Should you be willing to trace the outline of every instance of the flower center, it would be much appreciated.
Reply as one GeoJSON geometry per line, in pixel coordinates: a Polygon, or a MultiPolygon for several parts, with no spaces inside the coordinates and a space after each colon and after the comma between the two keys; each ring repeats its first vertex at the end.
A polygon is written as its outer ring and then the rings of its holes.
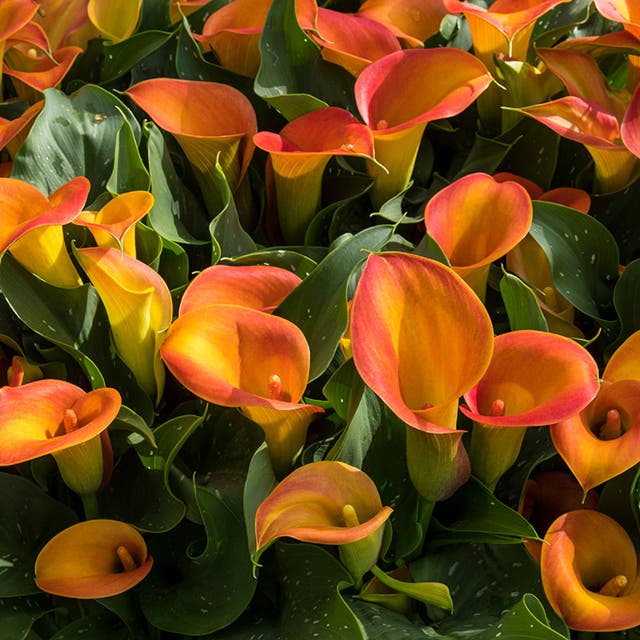
{"type": "Polygon", "coordinates": [[[618,438],[623,434],[623,427],[620,412],[616,409],[607,410],[605,421],[596,427],[595,431],[597,436],[601,440],[610,440],[618,438]]]}
{"type": "Polygon", "coordinates": [[[505,412],[505,402],[500,399],[496,399],[491,402],[490,415],[493,417],[497,417],[504,416],[505,412]]]}
{"type": "Polygon", "coordinates": [[[68,434],[72,432],[76,429],[78,424],[78,420],[77,415],[73,409],[65,409],[63,416],[63,423],[65,431],[68,434]]]}
{"type": "Polygon", "coordinates": [[[134,570],[138,568],[138,565],[131,554],[126,547],[122,545],[116,548],[116,553],[121,564],[124,572],[129,572],[134,570]]]}
{"type": "Polygon", "coordinates": [[[269,399],[277,400],[281,400],[283,395],[282,390],[282,382],[280,377],[276,373],[269,376],[267,385],[268,391],[268,395],[269,399]]]}
{"type": "Polygon", "coordinates": [[[342,513],[344,522],[347,527],[356,527],[360,525],[358,517],[354,507],[350,504],[345,504],[342,509],[342,513]]]}
{"type": "Polygon", "coordinates": [[[376,124],[375,129],[378,130],[383,130],[389,127],[389,122],[384,119],[380,119],[376,124]]]}
{"type": "Polygon", "coordinates": [[[599,594],[602,595],[614,597],[619,597],[628,585],[628,580],[626,576],[622,575],[616,575],[607,581],[599,590],[599,594]]]}

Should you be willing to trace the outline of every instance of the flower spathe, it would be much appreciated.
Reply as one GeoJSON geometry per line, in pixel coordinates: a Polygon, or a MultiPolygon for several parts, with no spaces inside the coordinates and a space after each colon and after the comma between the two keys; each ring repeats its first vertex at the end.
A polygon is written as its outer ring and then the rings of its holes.
{"type": "Polygon", "coordinates": [[[455,430],[458,399],[480,379],[489,363],[493,347],[493,331],[489,317],[482,303],[464,281],[449,268],[435,261],[407,254],[388,253],[369,256],[355,294],[351,310],[351,346],[355,364],[363,380],[407,426],[407,451],[410,475],[419,492],[433,502],[451,495],[469,476],[468,458],[460,442],[463,432],[455,430]]]}
{"type": "Polygon", "coordinates": [[[35,582],[41,590],[51,594],[70,598],[87,599],[107,598],[125,592],[143,580],[152,568],[153,558],[148,555],[145,541],[138,531],[130,525],[116,520],[94,519],[79,523],[63,530],[47,542],[37,557],[35,565],[35,582]]]}
{"type": "Polygon", "coordinates": [[[88,18],[104,38],[117,42],[121,41],[129,37],[134,31],[138,22],[142,6],[142,0],[106,0],[88,0],[87,11],[88,18]]]}
{"type": "Polygon", "coordinates": [[[54,456],[66,485],[81,495],[94,493],[110,475],[110,445],[106,430],[120,410],[121,400],[119,393],[113,388],[98,389],[88,392],[66,381],[47,379],[16,386],[0,387],[0,465],[6,466],[28,461],[50,454],[54,456]],[[108,464],[104,464],[104,455],[108,464]]]}
{"type": "Polygon", "coordinates": [[[182,314],[171,326],[161,349],[162,358],[171,372],[186,388],[199,397],[218,405],[241,408],[242,412],[262,427],[274,467],[280,473],[290,467],[304,444],[309,423],[323,409],[300,402],[308,380],[310,359],[309,348],[304,336],[298,327],[289,321],[254,309],[233,305],[209,305],[196,308],[182,314]]]}
{"type": "Polygon", "coordinates": [[[133,373],[139,385],[152,397],[159,401],[164,387],[165,373],[159,353],[159,346],[170,324],[172,316],[172,299],[167,285],[160,275],[147,265],[117,249],[98,247],[76,250],[78,261],[95,287],[106,309],[116,349],[121,358],[133,373]]]}
{"type": "Polygon", "coordinates": [[[320,544],[340,545],[341,559],[358,580],[375,564],[380,550],[385,523],[393,511],[389,506],[383,507],[378,491],[374,483],[363,471],[339,461],[321,461],[307,464],[297,469],[280,482],[257,509],[255,519],[257,555],[277,539],[283,537],[290,537],[298,540],[320,544]]]}
{"type": "Polygon", "coordinates": [[[543,585],[547,598],[554,609],[571,629],[600,632],[625,630],[640,624],[640,582],[637,568],[638,560],[633,543],[624,529],[612,518],[593,510],[584,509],[569,512],[556,519],[546,533],[541,555],[541,572],[543,585]]]}
{"type": "Polygon", "coordinates": [[[368,162],[368,171],[375,181],[371,195],[374,206],[379,206],[406,188],[409,182],[424,129],[429,121],[450,117],[460,113],[474,101],[493,81],[484,64],[465,51],[449,48],[407,50],[389,54],[369,65],[359,76],[355,85],[356,104],[364,121],[371,129],[374,140],[376,161],[387,170],[368,162]],[[411,94],[411,101],[405,98],[411,94]]]}
{"type": "Polygon", "coordinates": [[[532,202],[526,190],[515,182],[499,182],[486,173],[473,173],[458,179],[440,191],[428,201],[424,213],[425,224],[428,232],[437,242],[447,257],[453,270],[467,282],[480,298],[484,300],[490,263],[503,256],[527,235],[532,221],[532,202]]]}
{"type": "Polygon", "coordinates": [[[2,221],[0,225],[0,255],[7,250],[28,270],[54,286],[69,288],[79,286],[82,282],[70,258],[64,242],[62,226],[74,220],[84,205],[90,189],[89,181],[83,177],[76,177],[60,187],[48,197],[35,187],[23,181],[11,178],[0,178],[0,206],[3,211],[2,221]]]}

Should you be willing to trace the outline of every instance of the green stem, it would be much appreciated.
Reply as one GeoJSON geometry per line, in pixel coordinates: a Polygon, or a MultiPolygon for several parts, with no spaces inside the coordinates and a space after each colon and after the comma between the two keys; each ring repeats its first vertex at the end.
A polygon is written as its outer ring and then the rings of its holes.
{"type": "Polygon", "coordinates": [[[96,493],[82,494],[80,495],[84,509],[85,517],[87,520],[100,518],[100,511],[96,493]]]}

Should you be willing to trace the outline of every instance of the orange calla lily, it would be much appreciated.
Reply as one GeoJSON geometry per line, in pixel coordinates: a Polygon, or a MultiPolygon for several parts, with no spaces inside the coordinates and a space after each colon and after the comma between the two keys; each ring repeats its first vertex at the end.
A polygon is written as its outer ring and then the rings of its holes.
{"type": "Polygon", "coordinates": [[[255,309],[265,312],[272,312],[301,281],[300,277],[286,269],[265,265],[237,266],[213,265],[197,275],[187,288],[182,298],[179,310],[179,316],[191,310],[213,304],[231,304],[255,309]]]}
{"type": "Polygon", "coordinates": [[[138,531],[128,524],[116,520],[94,519],[73,525],[54,536],[40,551],[35,564],[35,582],[42,591],[64,597],[82,599],[106,598],[125,592],[143,580],[152,568],[153,558],[148,555],[145,541],[138,531]]]}
{"type": "Polygon", "coordinates": [[[498,182],[487,174],[475,172],[457,180],[440,191],[429,200],[425,208],[424,217],[427,230],[440,246],[447,257],[452,267],[472,288],[480,298],[484,299],[490,264],[504,255],[527,235],[532,219],[532,202],[526,190],[516,182],[498,182]]]}
{"type": "Polygon", "coordinates": [[[239,407],[243,413],[262,427],[274,467],[280,473],[290,468],[305,442],[308,425],[321,409],[300,402],[308,381],[310,357],[308,345],[300,329],[289,321],[254,309],[233,305],[207,305],[182,314],[171,326],[161,349],[162,358],[171,372],[188,390],[211,403],[229,407],[239,407]]]}
{"type": "MultiPolygon", "coordinates": [[[[7,41],[26,25],[27,25],[36,13],[38,9],[38,5],[31,0],[6,0],[0,4],[0,62],[3,62],[7,41]]],[[[0,75],[0,90],[2,88],[0,75]]]]}
{"type": "Polygon", "coordinates": [[[118,413],[121,405],[120,395],[115,389],[105,388],[88,392],[66,381],[46,379],[17,386],[0,387],[0,465],[4,466],[17,464],[50,454],[55,458],[64,481],[72,490],[82,495],[95,493],[110,477],[112,465],[110,442],[106,430],[118,413]]]}
{"type": "Polygon", "coordinates": [[[104,38],[117,42],[121,41],[129,37],[135,30],[139,19],[142,6],[142,0],[88,0],[87,7],[87,14],[91,22],[104,38]]]}
{"type": "Polygon", "coordinates": [[[76,257],[97,291],[107,311],[116,350],[121,358],[133,373],[139,385],[158,402],[163,392],[165,375],[159,353],[159,346],[169,326],[172,316],[172,303],[170,291],[161,276],[150,267],[117,249],[97,247],[76,250],[76,257]]]}
{"type": "Polygon", "coordinates": [[[580,412],[551,426],[551,436],[556,448],[578,480],[585,492],[622,473],[640,461],[640,364],[640,332],[636,332],[619,347],[611,358],[604,370],[599,391],[593,402],[580,412]]]}
{"type": "Polygon", "coordinates": [[[463,111],[488,87],[492,80],[486,68],[477,58],[463,51],[449,48],[402,51],[390,54],[369,65],[359,76],[355,85],[356,103],[363,119],[371,129],[374,138],[376,159],[386,170],[373,163],[368,163],[368,171],[376,181],[370,196],[376,208],[406,188],[409,182],[424,129],[429,121],[450,117],[463,111]]]}
{"type": "Polygon", "coordinates": [[[278,216],[283,237],[289,243],[303,242],[305,232],[311,220],[321,205],[321,185],[324,168],[334,155],[358,156],[373,158],[373,140],[369,129],[346,110],[334,106],[310,112],[292,121],[283,128],[279,134],[263,131],[254,136],[255,145],[269,153],[271,170],[274,178],[278,216]]]}
{"type": "Polygon", "coordinates": [[[38,0],[39,10],[33,17],[33,21],[42,27],[46,34],[50,45],[53,50],[65,45],[74,44],[86,49],[86,39],[77,37],[94,28],[88,21],[87,8],[87,0],[38,0]]]}
{"type": "Polygon", "coordinates": [[[595,6],[600,14],[609,20],[623,24],[625,30],[629,32],[640,40],[640,8],[634,0],[595,0],[595,6]]]}
{"type": "Polygon", "coordinates": [[[14,156],[25,137],[28,130],[32,122],[42,109],[44,105],[44,101],[40,101],[31,106],[18,117],[12,120],[8,120],[4,118],[0,118],[0,149],[6,148],[12,157],[14,156]]]}
{"type": "Polygon", "coordinates": [[[481,380],[464,395],[467,407],[461,407],[461,411],[474,422],[470,452],[472,472],[490,488],[494,488],[502,475],[515,461],[519,452],[526,427],[548,425],[570,417],[588,405],[598,392],[598,365],[585,349],[570,339],[550,333],[529,330],[509,332],[496,337],[491,362],[481,380]]]}
{"type": "Polygon", "coordinates": [[[358,14],[377,21],[386,26],[408,47],[422,47],[425,40],[439,31],[440,23],[448,12],[444,5],[444,0],[366,0],[358,10],[358,14]]]}
{"type": "Polygon", "coordinates": [[[98,211],[84,211],[75,219],[74,223],[89,228],[97,244],[104,247],[120,248],[127,254],[135,258],[136,254],[135,233],[135,224],[143,218],[152,208],[154,201],[153,195],[146,191],[131,191],[116,196],[98,211]]]}
{"type": "Polygon", "coordinates": [[[289,537],[302,541],[320,544],[340,545],[340,554],[343,562],[358,581],[376,563],[381,546],[385,523],[392,512],[391,507],[383,507],[377,488],[373,482],[363,471],[339,461],[321,461],[307,464],[297,469],[280,482],[257,509],[255,519],[255,530],[258,555],[278,538],[289,537]]]}
{"type": "Polygon", "coordinates": [[[493,346],[493,329],[484,306],[462,279],[449,268],[437,262],[409,254],[390,253],[369,256],[355,294],[351,311],[351,346],[355,365],[364,381],[407,426],[407,453],[410,474],[417,489],[425,498],[434,502],[452,494],[469,476],[468,458],[460,442],[463,432],[455,430],[458,399],[480,379],[489,363],[493,346]]]}
{"type": "Polygon", "coordinates": [[[223,204],[215,182],[216,161],[219,163],[232,191],[237,190],[245,174],[254,151],[253,136],[257,131],[256,115],[248,99],[239,91],[230,86],[218,83],[164,78],[156,78],[137,83],[125,92],[140,108],[147,112],[157,125],[174,135],[194,169],[200,186],[212,216],[221,211],[223,204]]]}
{"type": "Polygon", "coordinates": [[[28,270],[54,286],[72,288],[80,285],[81,281],[67,251],[64,241],[62,226],[72,221],[80,212],[84,205],[90,189],[89,181],[83,177],[77,177],[63,185],[47,198],[44,194],[35,187],[23,181],[11,178],[0,178],[0,205],[3,211],[2,220],[0,224],[0,255],[7,250],[28,270]]]}
{"type": "Polygon", "coordinates": [[[633,543],[624,529],[610,517],[593,510],[585,509],[568,512],[561,516],[550,526],[545,537],[541,555],[541,572],[543,585],[547,598],[554,609],[571,629],[601,632],[625,630],[640,624],[640,575],[637,570],[638,560],[633,543]]]}

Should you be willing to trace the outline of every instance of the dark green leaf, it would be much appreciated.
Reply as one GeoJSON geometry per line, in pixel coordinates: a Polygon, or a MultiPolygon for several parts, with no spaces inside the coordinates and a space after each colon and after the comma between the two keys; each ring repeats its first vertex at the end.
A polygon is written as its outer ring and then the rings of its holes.
{"type": "Polygon", "coordinates": [[[118,618],[106,612],[88,616],[79,619],[66,626],[52,636],[49,640],[69,640],[69,638],[89,640],[129,640],[131,637],[126,627],[120,622],[118,618]]]}
{"type": "Polygon", "coordinates": [[[550,47],[554,45],[558,39],[569,32],[574,26],[585,22],[589,18],[591,6],[591,0],[575,0],[571,2],[559,5],[548,12],[537,21],[531,38],[532,42],[535,42],[537,47],[550,47]]]}
{"type": "Polygon", "coordinates": [[[150,178],[139,153],[138,146],[133,130],[129,122],[123,117],[121,126],[116,138],[115,157],[112,174],[107,182],[106,188],[114,196],[125,192],[137,190],[148,191],[150,184],[150,178]]]}
{"type": "Polygon", "coordinates": [[[511,331],[531,329],[541,331],[549,331],[547,321],[543,315],[536,297],[531,288],[515,275],[505,272],[500,281],[500,290],[509,320],[511,331]]]}
{"type": "Polygon", "coordinates": [[[31,636],[30,631],[34,623],[48,613],[55,610],[48,598],[36,597],[10,598],[0,598],[0,620],[2,620],[2,632],[8,640],[37,640],[41,636],[31,636]]]}
{"type": "Polygon", "coordinates": [[[316,267],[317,263],[312,259],[307,256],[295,251],[288,249],[266,249],[224,260],[224,261],[239,265],[253,265],[260,264],[279,267],[290,270],[302,279],[308,277],[316,267]]]}
{"type": "MultiPolygon", "coordinates": [[[[361,396],[364,389],[363,383],[356,369],[352,358],[349,358],[338,368],[325,385],[323,389],[323,393],[341,419],[345,421],[350,419],[356,409],[357,403],[361,403],[361,396]]],[[[354,465],[360,467],[359,463],[354,465]]]]}
{"type": "Polygon", "coordinates": [[[626,266],[614,288],[613,297],[613,303],[621,324],[621,331],[615,342],[609,346],[609,355],[633,333],[640,329],[640,259],[637,259],[626,266]]]}

